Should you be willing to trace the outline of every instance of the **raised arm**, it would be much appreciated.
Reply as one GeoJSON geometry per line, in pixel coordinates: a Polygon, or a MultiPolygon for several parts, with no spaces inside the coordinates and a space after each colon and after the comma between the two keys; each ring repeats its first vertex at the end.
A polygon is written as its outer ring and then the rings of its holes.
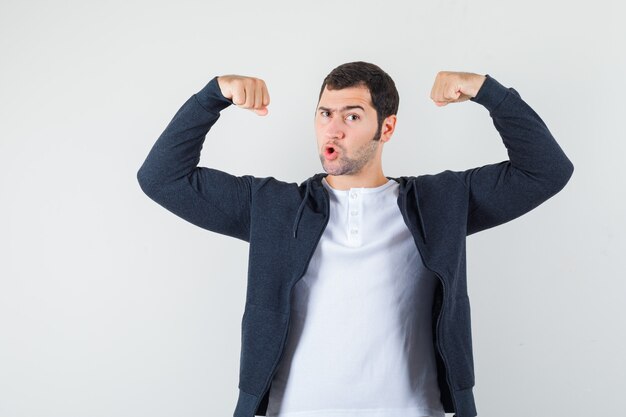
{"type": "Polygon", "coordinates": [[[250,104],[231,94],[227,97],[223,94],[216,75],[198,92],[189,98],[177,112],[153,146],[143,164],[137,172],[137,179],[142,190],[153,200],[171,212],[195,225],[214,232],[249,241],[251,198],[259,179],[251,175],[237,176],[212,168],[198,167],[202,146],[208,132],[220,116],[220,111],[233,104],[233,98],[242,104],[250,104]]]}
{"type": "Polygon", "coordinates": [[[452,171],[468,189],[469,205],[467,224],[467,236],[475,233],[507,222],[528,212],[558,193],[566,185],[573,173],[574,167],[539,116],[521,97],[515,89],[505,87],[486,73],[483,84],[474,97],[470,95],[469,100],[479,103],[487,109],[500,136],[507,150],[509,160],[461,171],[452,171]]]}

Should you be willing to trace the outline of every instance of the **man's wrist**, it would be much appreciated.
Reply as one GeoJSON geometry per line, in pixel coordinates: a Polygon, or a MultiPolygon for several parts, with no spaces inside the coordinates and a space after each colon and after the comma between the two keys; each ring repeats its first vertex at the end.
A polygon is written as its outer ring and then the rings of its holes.
{"type": "Polygon", "coordinates": [[[510,92],[510,90],[488,74],[485,74],[486,79],[480,88],[475,97],[470,97],[471,101],[479,103],[489,110],[490,114],[501,103],[510,92]]]}
{"type": "Polygon", "coordinates": [[[476,74],[474,78],[474,84],[473,93],[470,97],[475,98],[480,90],[486,79],[486,75],[476,74]]]}
{"type": "Polygon", "coordinates": [[[227,98],[222,93],[218,81],[218,76],[214,76],[202,89],[195,94],[196,97],[200,104],[208,111],[218,112],[233,104],[232,100],[227,98]]]}

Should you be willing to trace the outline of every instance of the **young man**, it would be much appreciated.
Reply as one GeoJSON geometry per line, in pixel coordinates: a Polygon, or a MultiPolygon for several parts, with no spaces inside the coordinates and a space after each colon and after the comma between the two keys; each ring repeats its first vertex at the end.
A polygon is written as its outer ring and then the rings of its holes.
{"type": "Polygon", "coordinates": [[[330,417],[443,417],[447,411],[459,417],[477,416],[473,393],[474,379],[469,298],[467,294],[465,236],[508,222],[528,212],[560,191],[572,176],[573,166],[540,118],[513,88],[506,88],[488,74],[439,71],[431,91],[431,99],[439,106],[470,100],[485,106],[507,149],[510,160],[461,171],[450,171],[416,176],[386,177],[382,170],[382,149],[394,131],[399,99],[393,80],[376,65],[359,61],[335,67],[322,84],[314,121],[319,155],[325,173],[317,173],[300,184],[284,182],[273,177],[237,176],[211,168],[197,166],[205,136],[224,109],[233,104],[261,115],[268,114],[269,94],[262,79],[235,75],[217,76],[184,103],[156,142],[137,175],[141,188],[152,200],[184,219],[207,230],[244,240],[250,244],[247,294],[243,317],[238,400],[233,416],[330,417]]]}

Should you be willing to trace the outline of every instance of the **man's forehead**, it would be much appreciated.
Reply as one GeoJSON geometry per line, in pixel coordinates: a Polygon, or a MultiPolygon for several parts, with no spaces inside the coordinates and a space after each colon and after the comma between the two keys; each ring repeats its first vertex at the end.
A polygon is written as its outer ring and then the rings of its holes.
{"type": "Polygon", "coordinates": [[[365,107],[372,107],[370,100],[369,90],[365,88],[356,88],[352,87],[339,90],[328,90],[326,87],[319,102],[318,109],[332,112],[339,111],[341,112],[354,109],[358,109],[365,111],[365,107]]]}

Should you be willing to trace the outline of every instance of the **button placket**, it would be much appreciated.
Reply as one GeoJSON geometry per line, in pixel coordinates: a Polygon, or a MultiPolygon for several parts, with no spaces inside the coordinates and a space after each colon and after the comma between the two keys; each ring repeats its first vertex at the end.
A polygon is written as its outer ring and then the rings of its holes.
{"type": "Polygon", "coordinates": [[[362,194],[359,189],[350,190],[349,196],[348,213],[348,238],[352,243],[357,244],[361,242],[361,220],[362,198],[362,194]]]}

